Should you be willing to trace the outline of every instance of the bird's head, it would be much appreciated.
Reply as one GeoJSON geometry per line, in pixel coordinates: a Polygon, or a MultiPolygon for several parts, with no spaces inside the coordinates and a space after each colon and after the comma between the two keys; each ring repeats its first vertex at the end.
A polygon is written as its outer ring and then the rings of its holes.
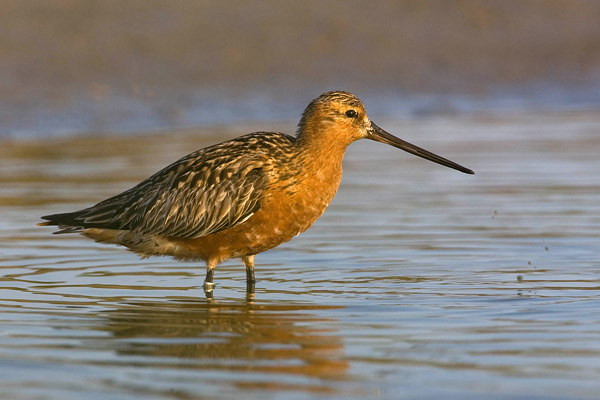
{"type": "Polygon", "coordinates": [[[428,151],[394,136],[378,126],[368,118],[365,108],[361,100],[351,93],[343,91],[331,91],[323,94],[310,102],[303,114],[298,126],[298,136],[299,140],[329,149],[340,149],[344,151],[347,146],[358,139],[368,139],[384,143],[408,152],[417,156],[468,174],[473,174],[473,171],[449,160],[428,151]]]}

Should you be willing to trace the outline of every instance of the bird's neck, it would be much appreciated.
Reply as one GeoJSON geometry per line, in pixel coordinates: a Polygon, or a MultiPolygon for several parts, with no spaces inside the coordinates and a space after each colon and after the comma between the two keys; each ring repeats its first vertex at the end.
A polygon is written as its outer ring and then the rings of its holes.
{"type": "Polygon", "coordinates": [[[302,156],[306,161],[310,161],[327,164],[336,164],[340,165],[345,153],[346,149],[351,142],[345,142],[346,136],[340,132],[336,132],[333,126],[325,122],[318,124],[307,124],[298,128],[297,145],[302,156]]]}
{"type": "Polygon", "coordinates": [[[307,179],[312,182],[315,188],[327,186],[327,190],[321,195],[327,197],[326,201],[327,205],[335,193],[341,180],[342,172],[342,163],[346,149],[348,145],[338,140],[332,140],[339,136],[332,132],[302,130],[297,138],[298,154],[304,170],[308,173],[307,179]]]}

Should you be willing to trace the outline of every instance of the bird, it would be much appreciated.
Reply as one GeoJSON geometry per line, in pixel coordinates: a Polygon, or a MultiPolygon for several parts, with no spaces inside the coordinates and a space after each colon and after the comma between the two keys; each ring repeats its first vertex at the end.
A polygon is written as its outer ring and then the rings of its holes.
{"type": "Polygon", "coordinates": [[[255,283],[254,262],[255,256],[288,241],[306,230],[321,216],[336,194],[342,177],[342,161],[347,147],[357,140],[368,139],[387,144],[420,157],[467,174],[475,174],[472,170],[403,140],[385,131],[368,118],[363,102],[349,91],[329,91],[312,100],[303,112],[294,136],[283,133],[263,131],[248,134],[195,151],[172,163],[132,188],[89,207],[77,211],[43,216],[40,226],[52,225],[59,226],[56,234],[79,233],[98,242],[122,245],[143,257],[156,256],[169,256],[182,261],[205,261],[206,275],[203,287],[206,294],[212,296],[215,266],[229,259],[241,257],[246,269],[247,290],[253,292],[255,283]]]}

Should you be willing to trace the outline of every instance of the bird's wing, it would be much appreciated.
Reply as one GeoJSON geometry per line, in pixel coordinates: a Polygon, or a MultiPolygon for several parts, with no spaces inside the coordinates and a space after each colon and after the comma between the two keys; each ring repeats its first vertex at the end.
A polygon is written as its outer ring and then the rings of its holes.
{"type": "Polygon", "coordinates": [[[80,226],[130,230],[142,233],[181,238],[195,238],[218,232],[244,222],[258,209],[268,183],[268,174],[265,169],[269,159],[259,152],[237,152],[233,149],[217,149],[213,151],[202,150],[191,154],[170,165],[131,189],[88,208],[74,213],[62,214],[69,217],[62,222],[58,219],[45,218],[64,227],[80,226]]]}

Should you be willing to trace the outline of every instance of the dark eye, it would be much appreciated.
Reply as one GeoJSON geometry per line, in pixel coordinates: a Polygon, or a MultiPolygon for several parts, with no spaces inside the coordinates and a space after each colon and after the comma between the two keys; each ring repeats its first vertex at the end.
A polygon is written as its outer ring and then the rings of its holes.
{"type": "Polygon", "coordinates": [[[355,110],[351,109],[347,111],[346,110],[345,114],[347,117],[352,118],[356,117],[358,114],[355,110]]]}

